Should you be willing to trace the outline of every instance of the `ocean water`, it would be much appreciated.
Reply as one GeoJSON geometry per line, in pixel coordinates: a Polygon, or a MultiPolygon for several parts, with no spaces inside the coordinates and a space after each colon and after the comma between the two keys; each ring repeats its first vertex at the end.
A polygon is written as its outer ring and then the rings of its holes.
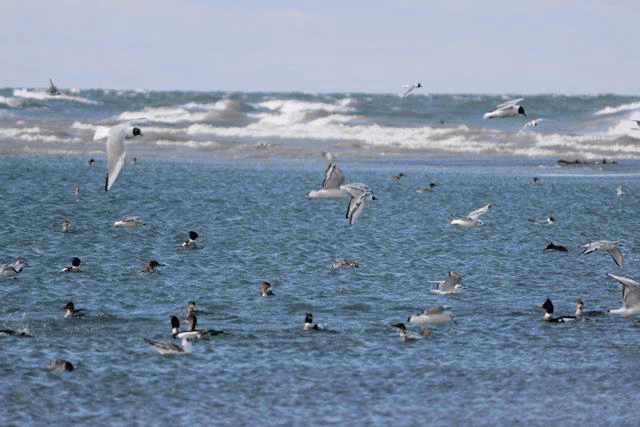
{"type": "Polygon", "coordinates": [[[50,96],[44,90],[0,88],[0,154],[28,154],[104,156],[104,144],[92,141],[97,128],[144,117],[151,121],[143,129],[144,137],[129,142],[128,149],[132,155],[204,156],[222,158],[309,157],[330,150],[340,157],[402,157],[406,152],[441,157],[474,156],[516,156],[524,158],[545,158],[590,160],[613,159],[640,159],[640,126],[633,120],[640,120],[640,98],[636,96],[606,95],[580,96],[548,95],[527,95],[521,103],[528,116],[508,119],[484,120],[482,115],[507,99],[521,96],[468,94],[452,95],[420,93],[403,98],[395,94],[347,94],[176,92],[84,90],[63,91],[62,95],[50,96]],[[538,126],[523,128],[528,121],[543,118],[538,126]]]}
{"type": "MultiPolygon", "coordinates": [[[[0,263],[23,259],[27,265],[18,276],[0,278],[0,327],[27,331],[31,338],[3,337],[0,349],[1,392],[0,423],[5,426],[86,425],[209,425],[236,426],[361,425],[365,426],[462,425],[636,425],[638,418],[637,395],[640,330],[637,320],[611,316],[563,324],[545,324],[540,306],[548,296],[559,314],[573,314],[577,297],[591,310],[620,307],[620,286],[605,275],[609,272],[639,279],[636,213],[640,195],[640,161],[623,159],[612,165],[559,167],[554,159],[515,157],[434,158],[411,155],[401,159],[355,157],[339,161],[348,182],[366,182],[377,197],[351,227],[344,217],[348,200],[308,200],[304,194],[320,187],[325,162],[318,155],[218,160],[215,156],[157,157],[148,154],[136,164],[127,164],[109,193],[102,191],[106,163],[100,158],[90,167],[84,155],[0,156],[0,263]],[[191,355],[160,356],[142,338],[170,341],[169,316],[179,314],[191,299],[199,303],[198,327],[224,330],[230,334],[194,344],[191,355]],[[391,325],[436,304],[450,308],[457,322],[433,326],[430,336],[405,344],[391,325]],[[600,239],[618,240],[625,259],[624,268],[617,267],[606,252],[579,256],[580,245],[600,239]],[[447,224],[451,214],[463,214],[491,202],[482,227],[463,229],[447,224]],[[463,292],[442,297],[429,292],[452,269],[463,277],[463,292]],[[83,320],[63,319],[63,307],[69,299],[88,313],[83,320]],[[45,363],[62,357],[76,365],[72,373],[49,372],[45,363]],[[199,250],[189,251],[180,246],[190,229],[200,233],[199,250]],[[145,224],[131,229],[112,227],[114,221],[135,214],[145,224]],[[360,269],[331,271],[330,265],[340,257],[358,261],[360,269]],[[326,330],[309,333],[301,331],[308,310],[326,330]],[[141,275],[137,271],[152,258],[166,265],[153,274],[141,275]],[[258,284],[264,279],[274,284],[274,298],[258,297],[258,284]],[[80,274],[59,273],[76,255],[83,260],[80,274]],[[569,247],[569,253],[542,252],[549,241],[569,247]],[[555,225],[532,225],[527,219],[554,216],[555,225]],[[416,193],[415,189],[433,181],[438,184],[433,193],[416,193]],[[71,230],[63,234],[60,223],[68,218],[71,230]],[[615,194],[620,182],[627,191],[622,198],[615,194]],[[398,182],[389,178],[400,171],[407,176],[398,182]],[[526,184],[533,175],[541,178],[538,185],[526,184]]],[[[43,112],[22,112],[35,122],[43,112]]],[[[412,334],[419,336],[419,325],[408,325],[412,334]]]]}

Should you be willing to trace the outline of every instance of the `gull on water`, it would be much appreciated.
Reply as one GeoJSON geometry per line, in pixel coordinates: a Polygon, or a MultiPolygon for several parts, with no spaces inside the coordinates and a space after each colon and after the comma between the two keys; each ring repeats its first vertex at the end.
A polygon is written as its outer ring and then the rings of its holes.
{"type": "Polygon", "coordinates": [[[66,360],[60,359],[48,362],[46,366],[48,370],[63,372],[70,372],[74,370],[74,367],[72,363],[66,360]]]}
{"type": "Polygon", "coordinates": [[[624,187],[625,186],[621,183],[617,186],[616,191],[617,196],[624,196],[625,192],[624,187]]]}
{"type": "Polygon", "coordinates": [[[126,152],[124,142],[125,139],[131,139],[137,136],[143,136],[140,129],[137,125],[148,123],[148,119],[138,119],[125,124],[117,125],[107,129],[106,132],[104,127],[97,127],[93,140],[98,140],[107,137],[106,145],[107,157],[107,173],[105,183],[105,191],[109,190],[117,178],[125,162],[125,156],[126,152]]]}
{"type": "Polygon", "coordinates": [[[367,186],[361,183],[352,183],[350,184],[342,185],[340,189],[348,193],[350,197],[348,207],[346,214],[346,218],[349,220],[349,224],[352,225],[361,214],[367,201],[375,200],[375,198],[367,186]]]}
{"type": "Polygon", "coordinates": [[[402,86],[403,90],[403,92],[400,96],[404,98],[410,95],[417,89],[422,87],[420,82],[417,82],[417,83],[409,85],[404,85],[402,86]]]}
{"type": "Polygon", "coordinates": [[[80,272],[79,265],[80,267],[81,261],[78,257],[74,257],[72,260],[72,266],[70,267],[66,267],[61,270],[61,272],[80,272]]]}
{"type": "Polygon", "coordinates": [[[623,267],[624,262],[623,257],[616,242],[602,240],[583,245],[580,255],[586,255],[597,250],[601,250],[606,251],[611,255],[614,261],[619,267],[623,267]]]}
{"type": "Polygon", "coordinates": [[[85,317],[85,314],[83,309],[75,309],[74,303],[70,300],[63,308],[65,309],[65,313],[64,318],[81,318],[85,317]]]}
{"type": "Polygon", "coordinates": [[[25,264],[23,260],[18,260],[14,262],[16,263],[10,264],[4,264],[0,265],[0,276],[5,276],[14,275],[20,273],[23,269],[25,264]]]}
{"type": "Polygon", "coordinates": [[[410,323],[429,324],[441,324],[446,323],[450,321],[456,321],[450,311],[441,306],[437,306],[425,310],[421,313],[415,315],[409,316],[407,321],[410,323]]]}
{"type": "Polygon", "coordinates": [[[521,114],[526,116],[525,109],[521,106],[517,104],[525,98],[520,98],[518,99],[510,100],[500,104],[496,106],[495,110],[485,113],[483,117],[485,119],[502,118],[515,117],[521,114]]]}
{"type": "Polygon", "coordinates": [[[131,217],[126,217],[120,220],[115,221],[112,226],[121,227],[134,227],[138,225],[142,224],[142,222],[138,216],[135,216],[131,217]]]}
{"type": "Polygon", "coordinates": [[[576,318],[601,316],[607,314],[603,311],[584,311],[584,303],[582,300],[578,299],[576,301],[576,312],[575,314],[576,318]]]}
{"type": "Polygon", "coordinates": [[[340,188],[345,179],[343,174],[335,162],[330,162],[327,166],[325,170],[322,186],[321,190],[312,190],[305,196],[310,199],[325,198],[342,198],[346,195],[340,188]]]}
{"type": "Polygon", "coordinates": [[[611,273],[607,273],[609,277],[621,283],[623,287],[622,288],[621,299],[624,306],[618,309],[608,310],[607,312],[611,314],[618,314],[626,317],[638,314],[640,314],[640,284],[634,280],[626,277],[620,276],[611,273]]]}
{"type": "Polygon", "coordinates": [[[268,296],[272,296],[276,295],[271,291],[272,286],[269,282],[265,281],[262,281],[259,286],[259,290],[258,294],[264,297],[268,296]]]}
{"type": "Polygon", "coordinates": [[[537,225],[541,225],[554,224],[555,222],[554,218],[550,216],[545,219],[542,219],[530,218],[528,221],[532,223],[537,225]]]}
{"type": "Polygon", "coordinates": [[[188,235],[188,237],[182,245],[182,246],[193,250],[197,249],[197,246],[196,241],[199,237],[199,235],[194,231],[190,231],[188,235]]]}
{"type": "Polygon", "coordinates": [[[155,260],[151,260],[141,268],[139,272],[142,273],[151,273],[155,272],[157,267],[160,266],[164,266],[166,265],[162,264],[155,260]]]}
{"type": "Polygon", "coordinates": [[[545,309],[545,314],[543,318],[544,321],[554,323],[564,323],[576,320],[576,316],[563,316],[556,318],[553,317],[554,308],[553,304],[548,297],[545,302],[542,306],[543,309],[545,309]]]}
{"type": "Polygon", "coordinates": [[[491,204],[487,204],[482,207],[473,211],[469,212],[466,217],[454,217],[449,220],[449,224],[458,226],[467,227],[482,226],[483,222],[477,218],[490,210],[491,204]]]}
{"type": "Polygon", "coordinates": [[[332,270],[337,269],[348,269],[359,268],[359,264],[355,261],[351,261],[347,259],[341,259],[334,262],[331,267],[332,270]]]}
{"type": "Polygon", "coordinates": [[[434,281],[430,281],[430,283],[436,283],[438,284],[436,289],[433,289],[430,291],[439,295],[444,295],[454,293],[459,293],[461,288],[462,288],[461,284],[462,278],[457,272],[453,271],[449,271],[448,276],[446,280],[434,281]]]}
{"type": "Polygon", "coordinates": [[[181,347],[171,343],[167,343],[155,341],[144,338],[145,342],[146,342],[157,352],[162,355],[179,354],[190,354],[192,350],[192,344],[190,340],[186,338],[181,338],[181,347]]]}

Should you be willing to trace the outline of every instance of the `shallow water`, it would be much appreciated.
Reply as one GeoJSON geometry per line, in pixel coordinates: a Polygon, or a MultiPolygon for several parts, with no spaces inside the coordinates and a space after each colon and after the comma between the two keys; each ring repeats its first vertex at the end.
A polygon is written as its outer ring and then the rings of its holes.
{"type": "Polygon", "coordinates": [[[636,407],[640,330],[636,321],[613,316],[562,325],[544,323],[538,304],[551,297],[559,314],[573,314],[575,298],[584,299],[587,310],[620,307],[620,287],[605,275],[609,272],[639,279],[635,221],[640,192],[640,163],[630,161],[602,168],[557,168],[552,160],[478,159],[388,162],[356,161],[340,163],[348,182],[366,182],[377,197],[352,227],[344,217],[347,200],[306,200],[303,194],[320,186],[324,165],[317,160],[293,159],[250,163],[144,161],[126,165],[109,194],[103,192],[104,162],[88,167],[80,157],[0,157],[0,263],[26,260],[25,270],[17,277],[0,279],[0,328],[27,329],[32,338],[1,337],[0,365],[3,375],[1,419],[3,425],[185,425],[189,424],[242,425],[473,425],[634,424],[640,415],[636,407]],[[226,330],[231,335],[195,343],[191,356],[160,356],[142,338],[170,341],[169,315],[179,314],[190,299],[198,302],[198,327],[226,330]],[[405,345],[391,325],[435,304],[450,307],[458,323],[433,326],[430,336],[405,345]],[[579,256],[579,245],[602,239],[619,241],[625,260],[624,268],[617,267],[606,252],[579,256]],[[482,227],[465,229],[448,225],[450,214],[463,214],[491,202],[482,227]],[[452,269],[461,274],[464,288],[458,295],[438,296],[428,291],[452,269]],[[63,307],[70,299],[89,313],[85,320],[63,320],[63,307]],[[46,371],[47,361],[64,357],[77,367],[71,374],[46,371]],[[111,227],[115,219],[137,214],[145,224],[131,229],[111,227]],[[300,330],[307,310],[326,331],[306,334],[300,330]],[[359,261],[360,269],[331,271],[330,264],[341,257],[359,261]],[[199,249],[193,252],[180,247],[190,229],[200,233],[199,249]],[[81,274],[59,274],[75,255],[83,259],[81,274]],[[141,276],[137,271],[152,258],[166,265],[153,274],[141,276]],[[275,298],[256,296],[261,279],[274,283],[275,298]],[[554,216],[556,224],[542,227],[527,223],[528,218],[554,216]],[[543,253],[549,241],[569,247],[569,253],[543,253]],[[439,184],[431,194],[414,192],[432,180],[439,184]],[[615,188],[623,181],[627,195],[617,198],[615,188]],[[408,177],[398,182],[388,178],[402,170],[408,177]],[[68,234],[60,230],[65,217],[72,223],[68,234]],[[542,179],[539,185],[526,184],[534,174],[542,179]]]}

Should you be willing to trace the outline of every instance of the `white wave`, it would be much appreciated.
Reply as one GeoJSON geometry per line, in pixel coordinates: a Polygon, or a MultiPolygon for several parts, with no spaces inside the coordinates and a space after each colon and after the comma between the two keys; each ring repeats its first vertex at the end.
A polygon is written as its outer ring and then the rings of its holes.
{"type": "Polygon", "coordinates": [[[0,128],[0,139],[11,139],[32,142],[61,143],[67,143],[78,144],[84,142],[82,138],[76,137],[70,137],[58,134],[54,131],[36,127],[30,128],[0,128]]]}
{"type": "Polygon", "coordinates": [[[85,104],[98,105],[102,103],[95,101],[91,100],[81,97],[69,95],[62,93],[59,95],[51,95],[47,92],[41,91],[36,91],[24,89],[14,89],[14,97],[38,100],[42,101],[59,100],[70,101],[77,102],[85,104]]]}
{"type": "Polygon", "coordinates": [[[615,107],[608,106],[594,113],[595,116],[616,114],[621,112],[628,111],[640,110],[640,102],[635,102],[633,103],[625,104],[615,107]]]}
{"type": "Polygon", "coordinates": [[[21,107],[26,104],[27,101],[24,99],[13,97],[6,97],[0,96],[0,103],[1,103],[13,108],[17,108],[21,107]]]}

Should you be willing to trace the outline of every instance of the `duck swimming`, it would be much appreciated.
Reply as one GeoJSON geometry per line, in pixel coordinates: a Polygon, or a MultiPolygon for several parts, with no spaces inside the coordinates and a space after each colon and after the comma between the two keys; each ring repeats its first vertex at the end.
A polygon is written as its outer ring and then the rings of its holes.
{"type": "Polygon", "coordinates": [[[61,272],[80,272],[79,267],[81,263],[81,261],[78,257],[74,257],[72,260],[72,266],[70,267],[66,267],[61,270],[61,272]]]}
{"type": "Polygon", "coordinates": [[[198,249],[197,248],[196,240],[199,238],[199,235],[194,231],[190,231],[188,237],[188,238],[182,245],[182,246],[192,250],[198,249]]]}
{"type": "Polygon", "coordinates": [[[272,286],[269,282],[263,281],[260,284],[259,295],[264,297],[267,296],[272,296],[276,295],[271,291],[272,286]]]}
{"type": "Polygon", "coordinates": [[[158,262],[159,261],[151,260],[141,268],[139,272],[142,273],[151,273],[155,272],[157,267],[159,266],[163,266],[165,265],[158,262]]]}
{"type": "Polygon", "coordinates": [[[64,309],[66,310],[65,313],[64,318],[81,318],[85,317],[85,312],[84,314],[83,309],[75,309],[74,302],[70,301],[65,305],[64,309]]]}

